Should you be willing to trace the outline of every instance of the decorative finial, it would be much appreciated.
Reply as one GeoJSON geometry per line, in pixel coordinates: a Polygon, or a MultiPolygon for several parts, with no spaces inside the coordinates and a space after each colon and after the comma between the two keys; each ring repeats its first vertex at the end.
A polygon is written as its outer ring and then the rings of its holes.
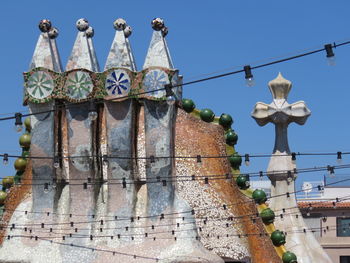
{"type": "Polygon", "coordinates": [[[78,30],[81,31],[85,31],[89,28],[89,24],[87,19],[83,18],[82,18],[78,20],[77,19],[76,25],[78,30]]]}
{"type": "Polygon", "coordinates": [[[160,18],[154,18],[151,23],[153,29],[157,31],[159,31],[163,29],[164,27],[164,20],[160,18]]]}
{"type": "Polygon", "coordinates": [[[59,30],[57,28],[53,27],[52,27],[48,33],[50,39],[54,39],[58,37],[57,36],[59,35],[59,30]]]}
{"type": "Polygon", "coordinates": [[[49,32],[49,29],[50,31],[52,25],[50,20],[46,19],[44,19],[40,21],[38,26],[41,32],[45,32],[43,33],[49,32]]]}
{"type": "Polygon", "coordinates": [[[292,82],[284,78],[280,72],[279,72],[278,76],[273,80],[270,81],[268,85],[269,85],[269,87],[274,99],[287,99],[287,97],[289,93],[292,86],[292,82]]]}
{"type": "Polygon", "coordinates": [[[165,25],[161,30],[163,38],[164,36],[165,38],[168,33],[168,29],[165,25]]]}
{"type": "Polygon", "coordinates": [[[86,31],[85,30],[86,37],[91,38],[94,36],[94,30],[90,25],[86,31]]]}
{"type": "Polygon", "coordinates": [[[127,25],[124,30],[124,35],[127,39],[132,33],[132,27],[128,25],[127,25]]]}
{"type": "Polygon", "coordinates": [[[114,28],[119,31],[121,31],[125,29],[126,27],[126,21],[124,19],[120,18],[119,18],[115,20],[113,24],[114,24],[114,28]]]}

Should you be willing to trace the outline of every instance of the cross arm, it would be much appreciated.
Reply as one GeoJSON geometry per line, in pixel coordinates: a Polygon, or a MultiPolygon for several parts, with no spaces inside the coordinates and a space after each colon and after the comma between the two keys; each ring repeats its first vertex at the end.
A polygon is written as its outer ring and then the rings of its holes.
{"type": "Polygon", "coordinates": [[[257,102],[251,114],[251,115],[255,120],[258,124],[258,125],[263,126],[270,122],[270,116],[269,112],[272,110],[271,106],[265,103],[259,102],[257,102]]]}

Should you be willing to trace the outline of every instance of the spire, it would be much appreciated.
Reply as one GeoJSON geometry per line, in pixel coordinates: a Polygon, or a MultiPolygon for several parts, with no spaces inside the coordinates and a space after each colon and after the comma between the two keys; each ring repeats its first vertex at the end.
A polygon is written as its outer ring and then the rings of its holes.
{"type": "Polygon", "coordinates": [[[94,30],[90,25],[89,28],[85,31],[90,51],[91,58],[93,63],[91,64],[93,64],[95,68],[92,70],[95,72],[99,72],[100,70],[99,64],[97,60],[97,58],[94,47],[92,39],[94,35],[94,30]]]}
{"type": "Polygon", "coordinates": [[[93,30],[89,25],[87,20],[81,17],[76,23],[77,28],[79,31],[77,36],[70,56],[67,63],[66,67],[66,71],[74,69],[82,68],[96,72],[99,71],[99,67],[96,56],[91,37],[95,34],[93,30]]]}
{"type": "Polygon", "coordinates": [[[39,26],[41,33],[37,42],[35,50],[29,68],[32,69],[38,67],[44,67],[52,70],[58,72],[62,72],[62,67],[60,59],[58,50],[56,44],[56,39],[58,35],[58,29],[54,28],[49,20],[45,19],[40,21],[39,26]]]}
{"type": "Polygon", "coordinates": [[[136,71],[136,67],[128,38],[131,35],[132,31],[131,27],[127,25],[125,19],[119,18],[114,21],[114,27],[116,30],[115,36],[105,65],[105,70],[115,67],[122,67],[127,68],[133,71],[136,71]]]}
{"type": "Polygon", "coordinates": [[[143,64],[143,69],[153,66],[165,67],[170,69],[174,68],[167,45],[165,38],[168,32],[167,26],[165,27],[163,19],[159,18],[152,19],[152,28],[156,31],[154,31],[145,61],[144,66],[143,64]]]}

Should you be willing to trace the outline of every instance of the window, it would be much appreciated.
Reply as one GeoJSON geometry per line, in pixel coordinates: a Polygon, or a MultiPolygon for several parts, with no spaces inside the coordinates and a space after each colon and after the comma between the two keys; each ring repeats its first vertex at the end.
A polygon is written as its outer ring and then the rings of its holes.
{"type": "Polygon", "coordinates": [[[340,256],[340,263],[350,263],[350,256],[340,256]]]}
{"type": "MultiPolygon", "coordinates": [[[[340,237],[350,237],[350,218],[337,218],[337,236],[340,237]]],[[[350,263],[350,261],[345,261],[343,262],[348,262],[350,263]]],[[[349,257],[347,256],[343,256],[347,258],[349,257]]]]}

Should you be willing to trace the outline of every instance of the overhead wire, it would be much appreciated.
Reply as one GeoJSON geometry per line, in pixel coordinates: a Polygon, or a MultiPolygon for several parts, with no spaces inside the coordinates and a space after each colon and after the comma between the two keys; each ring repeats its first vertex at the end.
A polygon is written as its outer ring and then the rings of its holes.
{"type": "MultiPolygon", "coordinates": [[[[251,66],[251,69],[256,69],[280,63],[310,55],[321,52],[325,51],[327,49],[324,47],[318,49],[288,57],[265,63],[254,66],[251,66]]],[[[196,80],[190,81],[184,83],[172,85],[172,88],[182,87],[188,85],[190,85],[206,81],[220,78],[240,73],[244,72],[244,68],[240,70],[238,70],[216,75],[196,80]]],[[[151,91],[147,91],[131,94],[125,96],[121,96],[117,98],[103,99],[99,101],[93,99],[97,103],[101,103],[109,101],[114,101],[129,98],[134,98],[137,96],[164,90],[167,88],[163,87],[164,88],[155,89],[151,91]]],[[[54,112],[59,108],[70,107],[76,105],[80,105],[86,101],[81,102],[67,103],[60,105],[55,105],[55,109],[51,110],[22,114],[22,117],[26,117],[30,116],[54,112]]],[[[333,49],[334,48],[350,44],[350,41],[342,41],[344,42],[330,44],[333,49]]],[[[8,117],[4,117],[0,118],[0,121],[8,120],[16,118],[13,116],[8,117]]]]}
{"type": "MultiPolygon", "coordinates": [[[[165,213],[154,215],[140,216],[142,215],[136,215],[132,217],[134,221],[135,220],[155,218],[163,219],[167,216],[180,215],[190,213],[193,215],[201,211],[206,211],[221,208],[226,210],[227,207],[256,202],[252,199],[247,201],[225,204],[218,206],[209,207],[187,210],[181,211],[179,212],[165,213]]],[[[89,215],[75,215],[71,213],[63,214],[52,212],[48,214],[48,212],[42,212],[38,211],[36,212],[30,211],[8,210],[11,211],[21,212],[26,214],[30,213],[58,215],[65,215],[70,217],[77,216],[83,216],[85,217],[89,215]]],[[[266,197],[267,200],[271,200],[271,199],[283,196],[286,196],[300,192],[304,190],[297,190],[292,192],[287,192],[282,194],[271,196],[266,197]]],[[[124,218],[120,217],[113,216],[103,216],[102,218],[110,217],[114,218],[108,221],[122,221],[128,220],[127,221],[131,220],[131,217],[124,218]]],[[[79,221],[73,223],[76,224],[97,223],[101,222],[100,218],[99,220],[79,221]]],[[[340,180],[329,184],[325,184],[325,186],[329,186],[343,182],[350,181],[350,177],[346,179],[340,180]]],[[[72,222],[59,223],[53,222],[46,225],[70,225],[72,222]]],[[[240,215],[242,216],[232,217],[232,219],[242,218],[248,215],[240,215]]],[[[30,226],[41,226],[43,223],[34,223],[30,226]]],[[[319,185],[311,188],[312,189],[319,189],[319,185]]],[[[336,204],[342,199],[336,198],[336,204]]],[[[90,217],[94,218],[97,216],[93,213],[90,217]]],[[[180,218],[184,218],[182,215],[180,218]]],[[[28,224],[24,226],[29,226],[28,224]]]]}

